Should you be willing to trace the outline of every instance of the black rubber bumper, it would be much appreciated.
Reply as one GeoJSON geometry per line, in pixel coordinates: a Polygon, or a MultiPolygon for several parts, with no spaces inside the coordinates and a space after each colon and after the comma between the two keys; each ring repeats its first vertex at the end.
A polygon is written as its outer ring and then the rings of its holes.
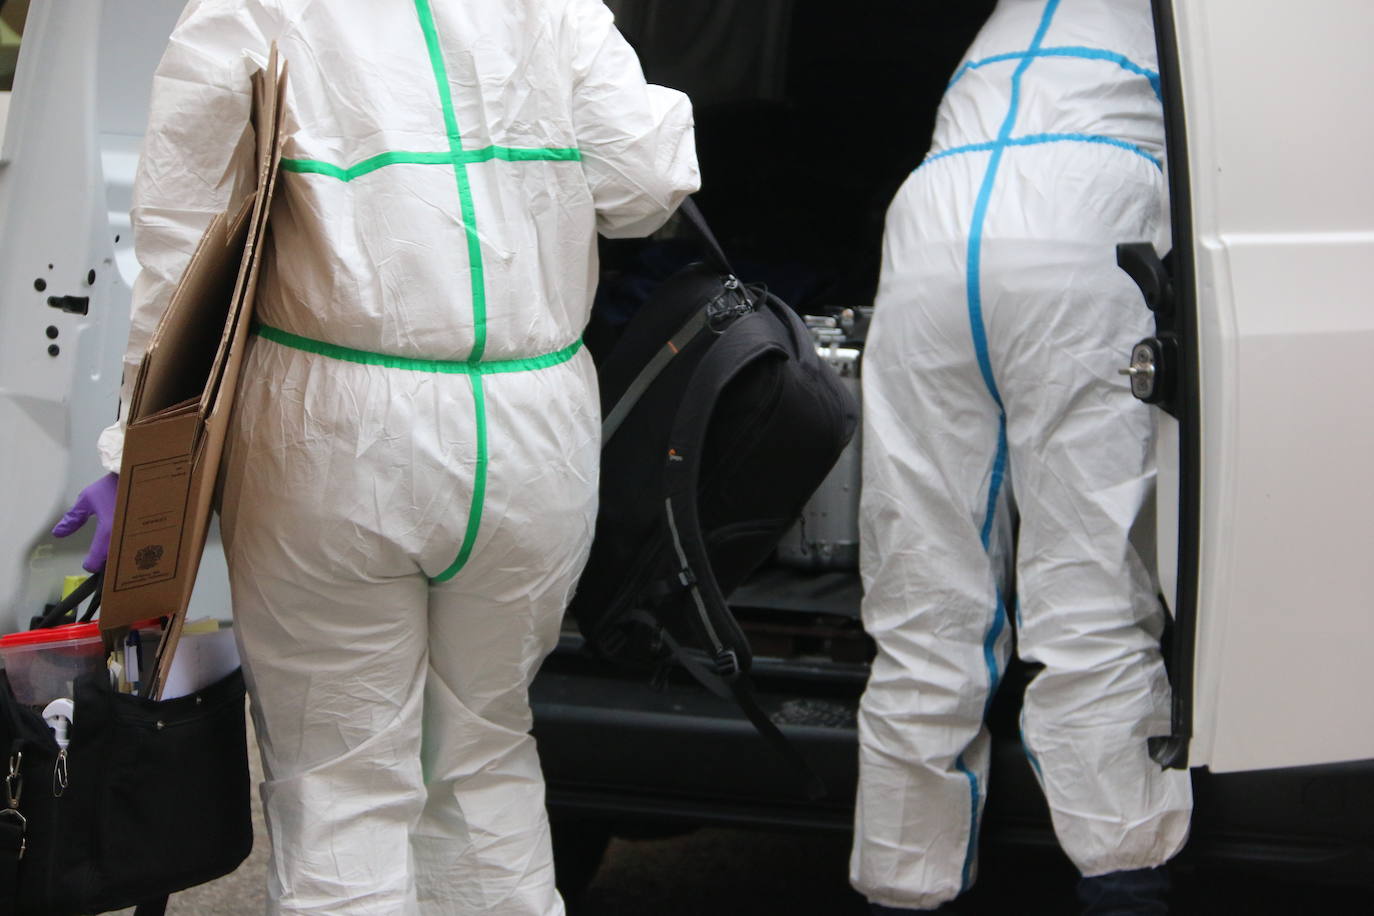
{"type": "MultiPolygon", "coordinates": [[[[824,799],[809,801],[798,773],[769,747],[732,704],[685,680],[672,680],[661,689],[650,688],[646,677],[623,676],[581,656],[572,641],[551,658],[533,685],[531,696],[550,809],[555,816],[683,828],[704,825],[849,831],[857,779],[856,713],[865,667],[761,660],[754,677],[763,705],[823,779],[828,791],[824,799]]],[[[1273,869],[1318,880],[1374,884],[1374,760],[1337,765],[1231,774],[1194,770],[1195,812],[1191,837],[1179,864],[1273,869]]],[[[1015,697],[1006,695],[993,712],[993,770],[983,832],[984,844],[1058,855],[1045,804],[1014,730],[1015,697]]]]}
{"type": "Polygon", "coordinates": [[[534,682],[531,698],[551,809],[558,812],[702,823],[730,823],[845,829],[851,826],[857,767],[855,712],[862,679],[853,673],[807,678],[804,664],[792,668],[792,677],[778,679],[758,671],[755,678],[762,705],[826,784],[826,797],[808,801],[800,773],[768,746],[732,703],[713,696],[694,683],[672,680],[661,689],[652,688],[643,680],[598,673],[567,656],[554,658],[534,682]]]}

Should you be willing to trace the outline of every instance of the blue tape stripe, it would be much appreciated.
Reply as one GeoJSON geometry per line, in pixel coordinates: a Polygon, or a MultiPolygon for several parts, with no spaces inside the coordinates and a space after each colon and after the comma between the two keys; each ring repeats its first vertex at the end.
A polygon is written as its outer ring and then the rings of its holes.
{"type": "Polygon", "coordinates": [[[1005,605],[999,592],[993,623],[988,632],[984,645],[984,658],[989,674],[989,684],[988,693],[985,700],[984,716],[986,720],[1002,677],[1002,668],[996,656],[996,644],[1007,623],[1007,617],[1005,605]]]}
{"type": "Polygon", "coordinates": [[[1026,743],[1023,734],[1021,740],[1023,751],[1029,762],[1032,766],[1039,780],[1043,783],[1044,778],[1042,768],[1038,759],[1026,743]]]}
{"type": "Polygon", "coordinates": [[[988,152],[996,150],[1002,145],[995,141],[987,141],[954,147],[928,155],[917,168],[919,168],[941,159],[957,155],[979,152],[988,152]]]}
{"type": "Polygon", "coordinates": [[[1021,80],[1042,43],[1059,0],[1048,0],[1042,19],[1026,55],[1021,60],[1012,77],[1009,109],[1001,127],[979,192],[971,222],[967,263],[967,282],[970,318],[979,367],[988,390],[1000,409],[1004,406],[992,372],[982,312],[980,271],[981,265],[982,231],[986,220],[988,206],[1002,156],[1009,140],[1018,114],[1021,80]]]}
{"type": "Polygon", "coordinates": [[[1007,466],[1009,449],[1005,413],[999,417],[998,443],[989,488],[984,521],[980,534],[981,543],[985,551],[989,550],[991,533],[997,504],[1000,497],[1007,466]]]}
{"type": "Polygon", "coordinates": [[[966,778],[970,787],[970,826],[969,849],[962,870],[962,892],[967,890],[972,884],[972,870],[978,843],[979,825],[979,803],[981,792],[978,778],[967,765],[962,754],[955,759],[955,766],[966,778]]]}
{"type": "Polygon", "coordinates": [[[1018,718],[1018,733],[1023,752],[1034,770],[1038,778],[1043,786],[1043,773],[1040,762],[1037,757],[1029,746],[1025,736],[1025,709],[1023,707],[1018,718]]]}
{"type": "MultiPolygon", "coordinates": [[[[1125,55],[1107,50],[1080,46],[1067,46],[1039,49],[1032,56],[1038,57],[1052,57],[1107,61],[1148,80],[1157,98],[1162,101],[1162,90],[1159,73],[1136,63],[1125,55]]],[[[995,63],[1032,57],[1031,52],[1008,52],[964,63],[956,72],[947,85],[947,89],[952,87],[970,71],[995,63]]]]}
{"type": "Polygon", "coordinates": [[[1136,63],[1124,55],[1108,50],[1083,47],[1063,47],[1059,48],[1042,49],[1038,55],[1042,57],[1065,57],[1092,60],[1099,60],[1111,62],[1128,71],[1144,77],[1150,84],[1157,98],[1162,102],[1162,90],[1159,73],[1136,63]]]}
{"type": "MultiPolygon", "coordinates": [[[[990,547],[992,530],[1008,467],[1009,449],[1005,413],[999,419],[998,445],[991,476],[985,519],[980,536],[985,553],[990,547]]],[[[1007,610],[999,587],[994,619],[984,640],[984,661],[989,674],[989,685],[984,708],[984,719],[988,714],[1001,678],[1002,670],[996,655],[996,644],[1007,623],[1007,610]]]]}
{"type": "Polygon", "coordinates": [[[1028,53],[1024,51],[1002,53],[973,61],[966,62],[956,70],[954,75],[947,84],[947,90],[951,88],[963,78],[968,72],[994,63],[1007,61],[1024,59],[1028,53]]]}
{"type": "Polygon", "coordinates": [[[1137,145],[1108,136],[1100,135],[1065,133],[1042,133],[1013,138],[1003,141],[992,141],[970,144],[952,148],[929,155],[918,168],[948,157],[969,153],[994,151],[1001,147],[1024,147],[1065,142],[1073,142],[1105,145],[1125,150],[1145,159],[1162,171],[1163,163],[1160,159],[1137,145]]]}
{"type": "MultiPolygon", "coordinates": [[[[982,533],[984,549],[988,547],[996,505],[1005,473],[1006,457],[1005,411],[992,371],[981,302],[981,259],[982,237],[990,199],[1001,160],[1012,134],[1018,114],[1022,76],[1041,47],[1060,0],[1047,0],[1041,20],[1029,47],[1012,76],[1009,108],[993,147],[971,219],[967,263],[967,285],[970,326],[980,371],[987,388],[1002,414],[999,420],[999,445],[989,489],[989,500],[982,533]]],[[[961,755],[956,764],[969,778],[972,796],[970,829],[963,872],[963,887],[966,891],[971,883],[973,865],[977,853],[979,829],[978,816],[980,793],[977,779],[968,770],[961,755]]],[[[990,702],[999,676],[994,647],[1006,615],[999,596],[994,618],[984,642],[985,661],[988,665],[990,702]]]]}

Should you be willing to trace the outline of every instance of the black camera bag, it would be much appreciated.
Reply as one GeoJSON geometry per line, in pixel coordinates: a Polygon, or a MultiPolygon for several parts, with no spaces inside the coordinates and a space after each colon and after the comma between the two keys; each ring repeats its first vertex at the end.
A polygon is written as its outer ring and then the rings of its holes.
{"type": "Polygon", "coordinates": [[[736,275],[690,198],[681,209],[704,243],[708,261],[687,266],[664,282],[631,320],[608,352],[597,354],[604,422],[599,511],[591,554],[570,609],[593,653],[623,665],[651,669],[675,660],[713,692],[736,701],[758,730],[809,775],[812,794],[820,794],[819,783],[754,698],[748,675],[752,659],[749,642],[730,609],[726,596],[769,556],[840,455],[856,429],[858,406],[831,369],[818,358],[813,338],[793,309],[762,289],[746,287],[736,275]]]}

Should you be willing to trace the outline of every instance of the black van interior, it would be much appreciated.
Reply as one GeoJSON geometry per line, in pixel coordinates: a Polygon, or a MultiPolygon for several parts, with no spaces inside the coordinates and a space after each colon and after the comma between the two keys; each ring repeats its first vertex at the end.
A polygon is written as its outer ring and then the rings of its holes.
{"type": "MultiPolygon", "coordinates": [[[[939,101],[966,48],[991,11],[994,0],[961,0],[957,3],[886,0],[840,3],[821,0],[611,0],[619,28],[639,53],[648,80],[686,92],[693,100],[702,184],[697,200],[743,280],[763,283],[800,312],[818,314],[832,308],[871,305],[876,290],[884,214],[899,185],[927,152],[939,101]]],[[[605,283],[611,291],[626,274],[667,267],[693,255],[693,248],[666,253],[661,242],[607,245],[605,283]]]]}
{"type": "MultiPolygon", "coordinates": [[[[607,0],[652,82],[683,90],[692,97],[703,186],[696,198],[744,281],[764,284],[801,313],[815,315],[872,305],[880,266],[882,227],[889,201],[927,152],[941,95],[996,0],[607,0]]],[[[681,676],[649,688],[638,674],[618,674],[579,653],[575,630],[545,665],[531,691],[553,818],[560,884],[570,897],[593,874],[609,835],[655,836],[708,823],[846,832],[851,828],[855,770],[855,709],[873,651],[858,622],[858,571],[848,568],[808,571],[773,564],[731,595],[731,603],[756,652],[753,674],[771,717],[798,742],[831,791],[827,799],[809,803],[788,780],[738,710],[681,676]]],[[[1186,863],[1302,867],[1331,879],[1368,883],[1370,852],[1368,806],[1335,803],[1369,784],[1365,763],[1219,775],[1195,769],[1196,806],[1186,863]]],[[[985,847],[1010,849],[1014,860],[1067,870],[1018,736],[1017,707],[1031,670],[1013,658],[991,710],[993,773],[983,835],[985,847]]],[[[640,302],[672,271],[702,254],[689,235],[671,225],[649,240],[602,242],[603,273],[594,322],[628,318],[616,310],[640,302]]]]}
{"type": "MultiPolygon", "coordinates": [[[[875,0],[842,5],[824,0],[609,0],[621,31],[637,51],[649,81],[681,90],[692,99],[703,188],[695,197],[741,280],[761,284],[805,316],[871,307],[878,283],[884,218],[890,200],[928,150],[939,102],[972,39],[990,14],[996,0],[962,0],[958,3],[875,0]]],[[[820,571],[802,571],[780,564],[764,567],[731,600],[759,655],[787,658],[816,655],[835,661],[866,662],[871,650],[858,624],[859,583],[852,561],[820,571]]],[[[602,276],[587,343],[594,356],[670,273],[703,255],[691,230],[671,225],[650,239],[602,241],[602,276]]]]}

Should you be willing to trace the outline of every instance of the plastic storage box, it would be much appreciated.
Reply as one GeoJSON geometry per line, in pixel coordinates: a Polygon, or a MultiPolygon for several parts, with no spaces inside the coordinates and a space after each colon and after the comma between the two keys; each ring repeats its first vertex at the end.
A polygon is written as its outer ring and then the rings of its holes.
{"type": "Polygon", "coordinates": [[[105,654],[99,627],[96,623],[75,624],[11,634],[0,638],[0,652],[15,699],[21,704],[39,707],[58,697],[72,697],[72,681],[81,674],[105,667],[105,654]]]}

